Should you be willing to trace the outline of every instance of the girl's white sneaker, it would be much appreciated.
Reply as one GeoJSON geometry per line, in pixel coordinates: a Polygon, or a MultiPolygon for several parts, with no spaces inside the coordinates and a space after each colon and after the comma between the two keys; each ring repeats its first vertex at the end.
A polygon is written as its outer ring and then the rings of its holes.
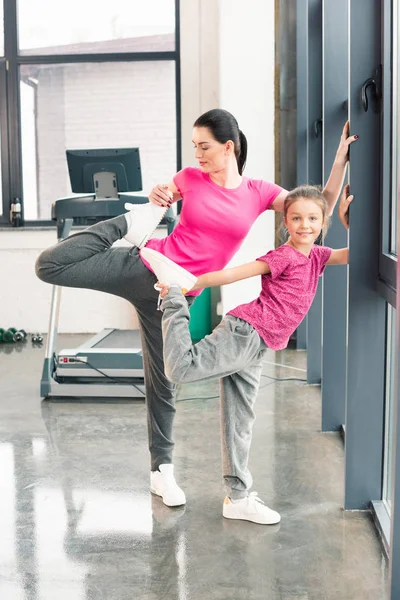
{"type": "Polygon", "coordinates": [[[124,205],[126,210],[128,211],[125,215],[128,226],[128,230],[124,238],[133,245],[141,249],[144,247],[165,215],[168,209],[167,207],[161,207],[150,203],[138,204],[127,203],[124,205]]]}
{"type": "Polygon", "coordinates": [[[140,255],[149,263],[159,282],[171,286],[177,286],[181,289],[183,294],[185,294],[190,291],[197,281],[197,277],[162,254],[150,248],[143,248],[140,255]]]}
{"type": "Polygon", "coordinates": [[[252,492],[250,495],[242,499],[237,500],[233,500],[228,497],[225,498],[223,506],[223,517],[230,519],[245,520],[260,524],[271,525],[279,523],[281,519],[280,514],[267,507],[263,501],[258,496],[256,492],[252,492]]]}

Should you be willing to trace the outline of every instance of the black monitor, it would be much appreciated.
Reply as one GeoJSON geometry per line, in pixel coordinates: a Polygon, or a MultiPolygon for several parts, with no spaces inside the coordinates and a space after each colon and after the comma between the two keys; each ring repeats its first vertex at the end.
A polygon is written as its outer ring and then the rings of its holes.
{"type": "Polygon", "coordinates": [[[118,149],[97,149],[67,150],[66,154],[72,191],[76,193],[94,194],[97,199],[118,199],[118,192],[133,192],[142,190],[142,184],[139,148],[122,148],[118,149]]]}

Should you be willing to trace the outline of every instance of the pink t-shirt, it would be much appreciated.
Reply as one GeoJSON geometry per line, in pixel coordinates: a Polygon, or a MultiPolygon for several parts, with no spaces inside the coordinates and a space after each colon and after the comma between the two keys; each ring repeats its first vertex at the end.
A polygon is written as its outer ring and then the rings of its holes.
{"type": "Polygon", "coordinates": [[[308,311],[315,296],[319,277],[323,272],[333,249],[327,247],[314,245],[308,258],[290,245],[283,245],[256,260],[267,262],[271,272],[262,276],[262,289],[258,298],[252,302],[238,306],[228,313],[251,324],[269,347],[274,350],[280,350],[286,347],[290,336],[301,322],[308,311]]]}
{"type": "MultiPolygon", "coordinates": [[[[174,182],[183,199],[180,221],[170,235],[162,239],[153,238],[147,243],[147,247],[158,251],[195,275],[199,275],[224,268],[238,250],[257,217],[269,207],[282,190],[280,186],[269,182],[242,177],[242,183],[236,189],[226,189],[214,183],[207,174],[196,168],[189,167],[178,172],[174,178],[174,182]]],[[[196,290],[189,295],[199,295],[202,290],[196,290]]],[[[143,261],[151,271],[150,265],[141,257],[143,261]]]]}

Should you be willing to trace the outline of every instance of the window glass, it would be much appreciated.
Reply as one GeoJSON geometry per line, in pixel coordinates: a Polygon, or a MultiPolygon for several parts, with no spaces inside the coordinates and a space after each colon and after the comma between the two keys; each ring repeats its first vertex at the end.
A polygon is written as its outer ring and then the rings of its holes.
{"type": "Polygon", "coordinates": [[[4,11],[3,0],[0,0],[0,21],[1,25],[0,34],[0,55],[4,57],[4,11]]]}
{"type": "Polygon", "coordinates": [[[139,147],[141,161],[143,190],[146,195],[154,184],[171,180],[176,171],[176,128],[175,61],[147,61],[143,62],[118,62],[36,65],[23,65],[20,69],[22,159],[24,209],[26,220],[48,220],[51,216],[51,205],[57,199],[71,194],[65,151],[71,149],[139,147]]]}
{"type": "Polygon", "coordinates": [[[396,311],[389,303],[387,306],[387,345],[386,368],[386,386],[385,409],[385,438],[384,461],[384,473],[383,500],[390,511],[391,507],[392,487],[392,469],[393,447],[394,403],[395,384],[396,356],[396,311]]]}
{"type": "Polygon", "coordinates": [[[111,52],[148,52],[173,51],[175,47],[174,39],[175,27],[175,0],[115,0],[106,3],[95,0],[68,0],[68,2],[59,2],[52,0],[18,0],[18,28],[19,50],[21,55],[102,53],[111,52]]]}
{"type": "Polygon", "coordinates": [[[393,76],[392,95],[392,101],[393,105],[392,116],[393,121],[392,128],[393,133],[392,164],[392,187],[391,210],[390,245],[390,253],[397,255],[398,237],[398,209],[400,176],[400,120],[398,115],[400,107],[400,99],[398,95],[399,86],[400,60],[399,56],[400,46],[398,39],[400,32],[400,13],[397,2],[393,2],[393,27],[394,27],[392,39],[393,47],[393,63],[392,70],[393,76]]]}

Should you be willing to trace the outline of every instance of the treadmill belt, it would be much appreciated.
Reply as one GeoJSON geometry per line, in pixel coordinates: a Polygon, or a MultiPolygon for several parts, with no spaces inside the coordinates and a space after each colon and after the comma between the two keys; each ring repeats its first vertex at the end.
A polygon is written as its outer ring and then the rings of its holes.
{"type": "Polygon", "coordinates": [[[141,347],[140,335],[138,330],[119,330],[117,329],[113,331],[99,342],[92,347],[97,348],[134,348],[141,347]]]}

